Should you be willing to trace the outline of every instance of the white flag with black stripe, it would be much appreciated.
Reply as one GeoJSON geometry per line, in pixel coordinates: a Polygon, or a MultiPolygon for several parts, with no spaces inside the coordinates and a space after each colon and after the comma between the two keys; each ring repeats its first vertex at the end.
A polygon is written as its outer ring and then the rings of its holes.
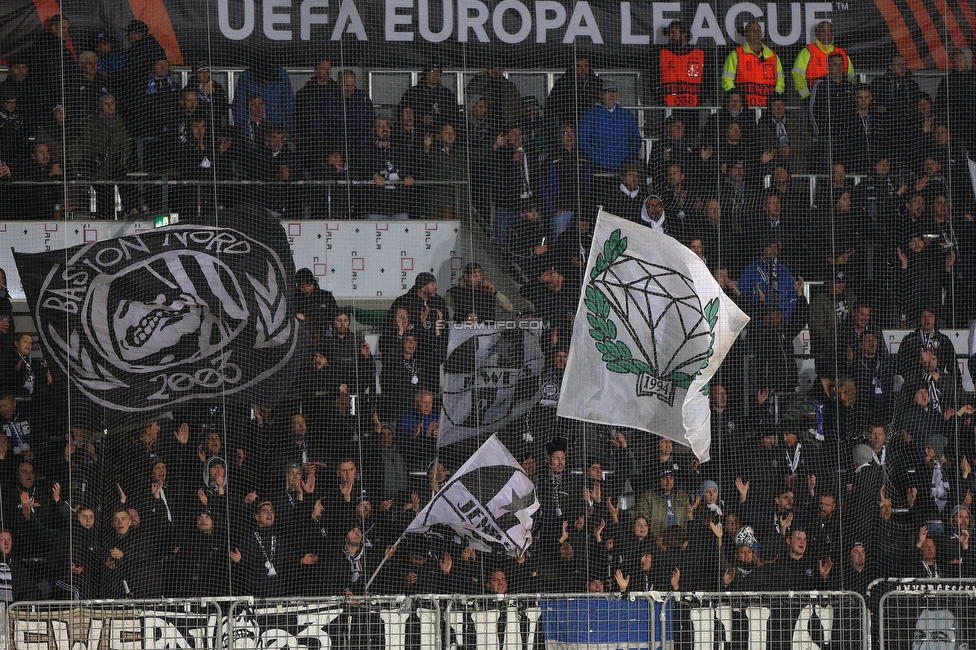
{"type": "Polygon", "coordinates": [[[540,506],[535,491],[535,486],[518,462],[496,436],[492,435],[444,484],[427,505],[407,528],[405,533],[423,533],[436,524],[448,525],[474,548],[487,552],[502,550],[515,557],[520,557],[531,543],[532,516],[540,506]]]}

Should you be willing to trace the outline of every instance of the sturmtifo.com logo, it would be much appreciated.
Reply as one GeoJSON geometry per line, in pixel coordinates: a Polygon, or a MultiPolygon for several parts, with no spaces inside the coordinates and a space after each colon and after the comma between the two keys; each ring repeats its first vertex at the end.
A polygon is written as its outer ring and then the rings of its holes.
{"type": "Polygon", "coordinates": [[[719,299],[712,299],[703,309],[691,278],[673,269],[627,255],[627,239],[618,228],[610,234],[596,260],[586,287],[584,303],[587,308],[588,331],[610,372],[636,375],[636,396],[654,396],[672,406],[677,387],[688,389],[695,378],[706,367],[713,353],[714,329],[718,319],[719,299]]]}

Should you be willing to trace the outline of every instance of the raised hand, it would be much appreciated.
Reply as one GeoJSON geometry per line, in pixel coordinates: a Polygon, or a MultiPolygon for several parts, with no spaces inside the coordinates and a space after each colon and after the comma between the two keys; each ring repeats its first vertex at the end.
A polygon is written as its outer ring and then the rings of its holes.
{"type": "Polygon", "coordinates": [[[29,520],[32,513],[31,512],[32,508],[36,505],[34,500],[28,492],[20,492],[20,502],[23,516],[25,520],[29,520]]]}
{"type": "Polygon", "coordinates": [[[187,444],[189,437],[189,425],[185,422],[183,422],[175,433],[176,438],[180,444],[187,444]]]}
{"type": "Polygon", "coordinates": [[[600,522],[594,531],[597,541],[601,541],[602,532],[603,532],[606,526],[606,521],[603,519],[601,519],[600,522]]]}
{"type": "Polygon", "coordinates": [[[748,493],[749,487],[749,482],[743,481],[741,477],[737,477],[735,483],[737,489],[740,495],[740,503],[745,502],[748,493]]]}
{"type": "Polygon", "coordinates": [[[828,557],[825,561],[818,561],[818,569],[822,579],[826,580],[831,570],[833,565],[832,558],[828,557]]]}
{"type": "Polygon", "coordinates": [[[628,586],[631,579],[631,575],[624,576],[621,569],[617,569],[614,575],[614,578],[621,592],[626,592],[628,586]]]}

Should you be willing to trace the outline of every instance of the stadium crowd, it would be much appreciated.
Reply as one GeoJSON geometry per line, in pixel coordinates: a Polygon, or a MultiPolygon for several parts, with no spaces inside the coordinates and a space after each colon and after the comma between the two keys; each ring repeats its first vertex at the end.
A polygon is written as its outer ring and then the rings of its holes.
{"type": "MultiPolygon", "coordinates": [[[[432,63],[390,116],[379,116],[353,73],[315,60],[313,78],[295,94],[284,69],[252,67],[242,74],[231,107],[206,62],[195,67],[192,83],[177,89],[162,49],[139,20],[128,26],[125,57],[107,33],[76,60],[62,42],[69,21],[57,16],[37,46],[9,64],[0,123],[1,180],[53,180],[72,173],[96,180],[119,180],[131,166],[133,137],[153,139],[148,171],[179,179],[372,180],[346,197],[349,215],[372,219],[475,216],[510,264],[532,315],[548,323],[542,403],[499,434],[535,482],[540,505],[529,553],[519,561],[419,535],[391,548],[405,527],[474,448],[472,443],[438,451],[439,369],[447,350],[447,322],[488,322],[511,313],[512,305],[475,261],[465,265],[462,281],[441,295],[435,277],[425,272],[388,310],[375,350],[307,268],[295,277],[295,307],[312,349],[286,400],[275,406],[214,404],[104,435],[95,414],[64,405],[65,383],[32,350],[32,335],[13,332],[9,299],[0,295],[2,353],[0,595],[4,600],[247,594],[257,596],[359,594],[385,554],[391,555],[370,591],[405,594],[678,590],[842,589],[860,591],[876,576],[976,577],[971,544],[976,425],[972,398],[963,391],[952,342],[940,328],[969,326],[976,303],[976,226],[967,159],[976,149],[972,121],[964,118],[976,86],[968,49],[952,52],[953,67],[934,98],[922,93],[899,55],[872,85],[853,84],[853,64],[824,22],[790,74],[805,111],[788,110],[785,69],[754,22],[721,68],[722,108],[698,128],[705,55],[688,44],[688,27],[675,21],[660,57],[660,104],[676,107],[646,163],[639,156],[643,139],[634,113],[618,104],[618,85],[595,76],[586,57],[575,60],[544,103],[522,95],[497,63],[470,81],[463,110],[432,63]],[[665,438],[559,419],[555,411],[597,206],[673,237],[697,253],[753,321],[711,387],[712,459],[700,464],[665,438]],[[807,326],[818,377],[811,391],[800,392],[792,340],[807,326]],[[828,173],[813,202],[790,174],[828,173]],[[881,328],[911,328],[896,355],[890,355],[881,328]],[[687,79],[667,77],[667,62],[686,62],[687,79]],[[461,183],[420,188],[415,178],[461,183]],[[805,282],[825,284],[808,302],[805,282]],[[75,82],[61,84],[62,65],[75,82]]],[[[294,214],[301,202],[287,183],[182,195],[185,204],[254,202],[279,216],[294,214]]],[[[19,216],[47,218],[64,198],[61,188],[10,186],[2,205],[19,216]]]]}

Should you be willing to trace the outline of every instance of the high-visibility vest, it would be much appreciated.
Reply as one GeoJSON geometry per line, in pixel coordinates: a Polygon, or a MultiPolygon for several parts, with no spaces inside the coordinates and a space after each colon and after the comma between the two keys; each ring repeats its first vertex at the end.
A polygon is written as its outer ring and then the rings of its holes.
{"type": "Polygon", "coordinates": [[[666,48],[661,50],[660,61],[660,78],[664,91],[664,105],[684,107],[698,105],[704,64],[704,52],[700,49],[694,49],[683,55],[678,55],[666,48]]]}
{"type": "Polygon", "coordinates": [[[737,62],[735,84],[737,89],[745,93],[747,105],[751,107],[765,107],[767,103],[767,96],[775,92],[778,78],[778,57],[775,53],[763,60],[753,53],[746,52],[743,46],[736,48],[737,56],[737,62]]]}
{"type": "Polygon", "coordinates": [[[843,69],[846,77],[849,67],[849,60],[846,52],[842,48],[835,46],[831,52],[825,52],[818,47],[815,42],[807,45],[807,49],[810,53],[810,59],[805,72],[808,88],[812,88],[815,82],[828,74],[827,62],[828,58],[834,54],[840,54],[843,58],[843,69]]]}

